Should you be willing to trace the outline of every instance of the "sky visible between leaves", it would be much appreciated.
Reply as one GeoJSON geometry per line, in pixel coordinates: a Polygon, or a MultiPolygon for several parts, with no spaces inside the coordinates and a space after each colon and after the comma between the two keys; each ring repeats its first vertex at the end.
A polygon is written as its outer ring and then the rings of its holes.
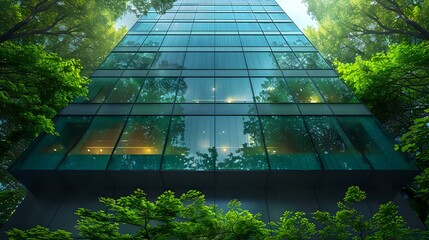
{"type": "MultiPolygon", "coordinates": [[[[276,1],[301,30],[306,27],[310,25],[316,27],[316,23],[307,13],[307,7],[299,0],[276,0],[276,1]]],[[[132,27],[137,20],[137,16],[130,14],[125,14],[116,24],[117,29],[122,26],[126,26],[128,30],[132,27]]]]}

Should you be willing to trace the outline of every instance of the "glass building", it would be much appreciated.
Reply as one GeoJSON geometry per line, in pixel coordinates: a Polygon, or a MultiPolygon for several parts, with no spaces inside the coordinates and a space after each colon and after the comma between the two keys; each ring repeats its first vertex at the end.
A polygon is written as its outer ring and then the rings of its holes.
{"type": "MultiPolygon", "coordinates": [[[[373,116],[338,77],[336,73],[274,0],[178,0],[166,14],[160,16],[153,11],[141,17],[93,74],[87,99],[78,99],[60,112],[55,121],[59,136],[41,135],[10,170],[21,181],[33,192],[21,209],[32,204],[49,213],[43,201],[49,201],[57,210],[43,217],[34,217],[33,223],[73,230],[74,223],[64,219],[71,216],[76,207],[92,206],[98,196],[119,194],[138,187],[149,193],[159,193],[168,188],[180,192],[190,189],[201,189],[210,201],[223,207],[231,198],[237,198],[250,210],[262,213],[266,221],[277,219],[286,210],[312,211],[317,209],[328,210],[334,207],[348,185],[358,185],[378,196],[369,202],[369,211],[379,203],[393,198],[397,192],[418,171],[412,163],[393,150],[392,143],[373,116]]],[[[34,216],[38,212],[37,207],[31,211],[34,216]]]]}

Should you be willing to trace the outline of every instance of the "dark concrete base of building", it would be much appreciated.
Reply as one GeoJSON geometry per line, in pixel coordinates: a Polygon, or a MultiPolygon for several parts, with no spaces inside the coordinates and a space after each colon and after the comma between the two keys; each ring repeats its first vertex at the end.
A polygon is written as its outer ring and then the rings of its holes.
{"type": "Polygon", "coordinates": [[[2,239],[6,230],[13,228],[27,229],[39,225],[45,226],[51,229],[62,229],[72,232],[74,237],[78,237],[75,227],[78,217],[73,213],[80,207],[96,210],[104,208],[98,201],[98,197],[112,197],[116,198],[130,194],[137,188],[143,189],[148,195],[149,199],[153,200],[164,191],[171,189],[178,195],[190,189],[201,190],[206,196],[207,204],[215,204],[225,209],[230,200],[237,199],[242,202],[243,208],[249,210],[253,213],[261,213],[264,221],[277,221],[285,210],[311,212],[318,210],[333,212],[337,211],[337,202],[342,199],[348,186],[357,185],[367,192],[367,200],[363,203],[358,205],[358,209],[362,212],[369,215],[376,212],[379,205],[388,201],[394,201],[399,207],[400,214],[404,217],[411,227],[425,228],[398,191],[403,183],[411,179],[415,172],[395,171],[376,172],[362,171],[334,171],[324,172],[320,171],[256,172],[185,172],[136,172],[132,173],[117,172],[105,177],[112,186],[103,185],[106,181],[101,179],[103,174],[97,176],[80,172],[70,172],[55,180],[39,175],[30,187],[31,191],[2,231],[2,239]]]}

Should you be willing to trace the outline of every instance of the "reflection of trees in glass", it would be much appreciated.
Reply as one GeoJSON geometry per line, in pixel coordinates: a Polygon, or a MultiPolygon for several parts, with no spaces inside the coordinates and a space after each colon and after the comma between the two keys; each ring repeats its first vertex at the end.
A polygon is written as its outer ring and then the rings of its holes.
{"type": "Polygon", "coordinates": [[[315,52],[307,52],[303,53],[301,52],[297,52],[296,55],[299,60],[304,68],[309,69],[330,69],[330,67],[319,53],[315,52]]]}
{"type": "Polygon", "coordinates": [[[295,57],[294,53],[290,52],[282,52],[280,53],[274,53],[274,55],[281,69],[302,69],[302,67],[300,63],[296,57],[295,57]]]}
{"type": "Polygon", "coordinates": [[[317,149],[326,169],[346,169],[350,170],[355,169],[368,169],[370,168],[367,162],[363,158],[361,154],[354,147],[337,122],[334,117],[305,117],[309,129],[310,135],[317,149]]]}
{"type": "Polygon", "coordinates": [[[177,93],[176,102],[183,103],[212,103],[214,100],[214,78],[179,78],[179,85],[177,93]]]}
{"type": "MultiPolygon", "coordinates": [[[[174,102],[175,97],[178,84],[178,79],[174,78],[146,78],[144,82],[137,101],[139,103],[170,103],[174,102]]],[[[179,89],[182,89],[186,87],[183,84],[179,84],[179,89]]]]}
{"type": "Polygon", "coordinates": [[[320,163],[310,141],[309,135],[306,129],[302,118],[297,116],[262,116],[261,121],[271,168],[272,169],[320,169],[320,163]]]}
{"type": "Polygon", "coordinates": [[[354,95],[346,86],[342,81],[337,78],[313,78],[314,81],[313,81],[320,91],[320,92],[328,103],[359,103],[358,99],[354,95]]]}
{"type": "Polygon", "coordinates": [[[136,53],[134,57],[128,67],[128,69],[145,69],[149,68],[155,56],[155,53],[136,53]]]}
{"type": "Polygon", "coordinates": [[[251,78],[254,94],[254,98],[256,102],[263,103],[276,103],[289,102],[293,102],[292,96],[283,78],[251,78]]]}
{"type": "Polygon", "coordinates": [[[183,69],[183,62],[185,55],[185,53],[181,52],[159,52],[156,56],[151,67],[151,69],[183,69]]]}
{"type": "Polygon", "coordinates": [[[142,46],[147,47],[153,47],[160,46],[160,45],[163,40],[164,36],[162,35],[158,36],[156,35],[151,35],[147,37],[143,43],[142,46]]]}
{"type": "Polygon", "coordinates": [[[108,97],[106,101],[108,103],[130,103],[134,102],[141,87],[143,80],[143,78],[120,78],[108,97]]]}
{"type": "Polygon", "coordinates": [[[169,137],[164,155],[162,170],[213,170],[214,166],[214,162],[217,156],[216,149],[213,147],[214,143],[214,137],[213,133],[214,127],[214,116],[200,117],[189,116],[185,117],[173,117],[170,128],[169,137]]]}
{"type": "Polygon", "coordinates": [[[111,53],[102,64],[99,68],[100,69],[126,69],[126,68],[133,57],[134,55],[134,53],[111,53]]]}
{"type": "Polygon", "coordinates": [[[145,38],[145,36],[143,35],[126,35],[121,41],[118,45],[119,46],[140,46],[143,42],[145,38]]]}
{"type": "Polygon", "coordinates": [[[216,169],[231,170],[263,170],[268,168],[268,166],[265,154],[259,122],[258,118],[255,116],[232,116],[228,117],[216,117],[216,131],[217,135],[216,140],[216,146],[219,155],[216,164],[216,169]]]}
{"type": "Polygon", "coordinates": [[[160,166],[161,155],[163,150],[169,122],[169,118],[164,116],[137,116],[133,117],[129,117],[127,124],[124,129],[113,155],[108,169],[117,170],[125,170],[123,169],[132,170],[143,169],[158,170],[160,166]]]}
{"type": "Polygon", "coordinates": [[[295,99],[296,102],[301,103],[316,103],[323,102],[323,98],[322,97],[319,93],[317,89],[314,85],[310,78],[286,78],[286,80],[290,88],[292,94],[295,99]]]}

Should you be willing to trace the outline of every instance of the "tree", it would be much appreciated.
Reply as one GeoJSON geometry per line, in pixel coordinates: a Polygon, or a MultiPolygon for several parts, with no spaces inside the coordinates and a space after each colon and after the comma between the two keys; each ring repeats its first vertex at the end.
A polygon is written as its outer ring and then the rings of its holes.
{"type": "MultiPolygon", "coordinates": [[[[118,199],[106,198],[100,198],[100,202],[107,207],[107,211],[96,211],[80,208],[75,213],[80,217],[76,227],[83,238],[90,239],[225,239],[265,239],[269,240],[286,239],[365,239],[369,240],[384,239],[425,239],[428,235],[428,231],[413,230],[407,227],[402,217],[398,215],[397,207],[392,203],[383,204],[373,216],[368,218],[355,209],[354,205],[365,200],[366,194],[359,188],[355,186],[348,189],[343,200],[337,204],[339,209],[333,216],[327,212],[315,211],[312,218],[315,222],[305,217],[305,213],[286,211],[278,222],[271,222],[272,229],[268,228],[267,224],[260,220],[261,214],[253,214],[246,210],[242,209],[239,201],[235,200],[230,201],[226,212],[215,205],[206,205],[204,195],[200,192],[191,190],[178,197],[171,191],[167,191],[162,194],[154,201],[149,201],[142,190],[137,190],[132,194],[118,199]],[[121,233],[120,228],[126,225],[135,227],[134,233],[121,233]],[[316,230],[316,224],[320,227],[316,230]]],[[[69,239],[70,233],[59,230],[52,232],[42,227],[38,226],[25,231],[14,229],[7,233],[10,239],[25,239],[29,237],[48,239],[55,234],[60,234],[57,239],[69,239]]]]}

